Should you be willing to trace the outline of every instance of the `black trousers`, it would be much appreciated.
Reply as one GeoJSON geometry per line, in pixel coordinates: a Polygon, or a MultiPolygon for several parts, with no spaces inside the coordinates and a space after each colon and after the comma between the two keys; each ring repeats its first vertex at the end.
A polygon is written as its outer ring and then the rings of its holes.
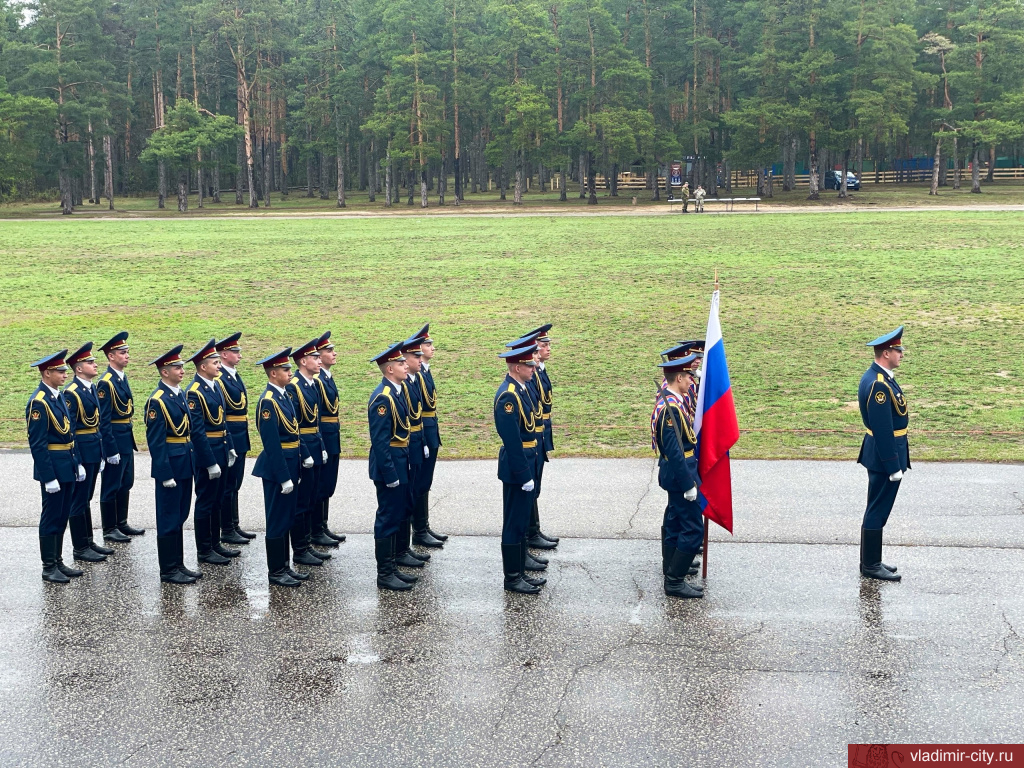
{"type": "MultiPolygon", "coordinates": [[[[195,476],[195,487],[196,497],[194,517],[196,521],[205,520],[208,527],[211,516],[216,515],[218,521],[225,493],[226,483],[226,478],[222,471],[221,476],[215,479],[211,479],[206,468],[197,468],[195,476]]],[[[226,468],[226,464],[221,464],[222,468],[226,468]]]]}
{"type": "Polygon", "coordinates": [[[863,521],[863,527],[867,529],[881,529],[885,526],[895,501],[901,481],[890,482],[887,473],[868,470],[868,495],[866,509],[863,521]]]}
{"type": "Polygon", "coordinates": [[[82,482],[75,482],[74,487],[73,496],[71,505],[70,516],[80,516],[85,514],[94,494],[97,477],[99,473],[99,463],[88,463],[83,465],[86,473],[86,479],[82,482]]]}
{"type": "Polygon", "coordinates": [[[60,482],[60,491],[53,493],[48,493],[45,489],[45,483],[39,483],[42,495],[42,508],[39,526],[39,536],[46,536],[61,535],[65,531],[69,517],[73,498],[75,482],[67,483],[60,482]]]}
{"type": "Polygon", "coordinates": [[[189,516],[192,498],[193,478],[190,476],[185,478],[177,478],[175,488],[165,488],[160,480],[155,480],[156,519],[158,537],[168,536],[182,529],[189,516]]]}
{"type": "Polygon", "coordinates": [[[273,539],[281,538],[287,535],[295,520],[298,494],[297,488],[288,494],[282,494],[280,484],[274,481],[263,479],[263,492],[265,505],[266,525],[266,539],[273,539]]]}
{"type": "Polygon", "coordinates": [[[699,501],[687,502],[682,492],[668,492],[668,503],[664,516],[665,536],[664,543],[686,553],[698,553],[703,542],[703,518],[699,501]]]}
{"type": "Polygon", "coordinates": [[[409,515],[410,484],[406,482],[392,488],[388,488],[385,483],[374,481],[378,503],[374,527],[374,539],[383,539],[397,534],[401,525],[409,515]]]}
{"type": "Polygon", "coordinates": [[[528,492],[522,490],[521,485],[503,483],[503,516],[502,537],[501,541],[503,545],[511,545],[518,544],[526,538],[534,502],[536,495],[536,490],[528,492]]]}
{"type": "Polygon", "coordinates": [[[107,462],[101,475],[101,490],[100,501],[105,502],[115,502],[118,493],[130,490],[134,484],[134,450],[119,452],[119,464],[113,465],[107,462]]]}
{"type": "Polygon", "coordinates": [[[320,467],[320,472],[318,482],[318,500],[323,500],[330,499],[334,494],[336,489],[338,477],[340,459],[340,455],[328,455],[327,462],[320,467]]]}

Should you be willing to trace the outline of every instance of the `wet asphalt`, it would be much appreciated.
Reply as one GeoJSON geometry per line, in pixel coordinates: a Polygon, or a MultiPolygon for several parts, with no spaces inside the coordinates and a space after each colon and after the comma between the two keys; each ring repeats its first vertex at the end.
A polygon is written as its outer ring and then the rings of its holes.
{"type": "MultiPolygon", "coordinates": [[[[856,538],[865,480],[856,466],[823,462],[734,462],[737,536],[711,544],[704,600],[667,600],[662,591],[657,533],[664,502],[646,461],[559,460],[550,464],[541,503],[545,529],[565,537],[553,555],[541,597],[510,595],[501,590],[496,479],[490,462],[441,463],[431,524],[454,536],[433,558],[410,594],[379,593],[375,587],[371,538],[372,490],[362,462],[346,462],[332,524],[351,535],[300,590],[268,589],[262,535],[229,567],[204,566],[203,582],[187,588],[159,584],[152,529],[64,588],[41,583],[34,521],[39,487],[25,480],[25,453],[0,454],[0,676],[1,765],[540,766],[840,765],[848,742],[1023,742],[1024,714],[1023,466],[924,464],[909,473],[887,531],[886,561],[898,565],[905,581],[886,585],[858,577],[856,538]]],[[[131,520],[150,526],[153,490],[141,455],[131,520]]],[[[248,479],[242,517],[257,531],[256,484],[248,479]]],[[[186,535],[186,560],[194,565],[194,546],[186,535]]]]}

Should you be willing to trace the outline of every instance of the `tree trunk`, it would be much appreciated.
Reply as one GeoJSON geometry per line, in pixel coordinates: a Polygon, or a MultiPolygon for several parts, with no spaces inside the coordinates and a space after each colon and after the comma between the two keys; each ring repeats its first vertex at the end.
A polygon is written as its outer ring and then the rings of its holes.
{"type": "Polygon", "coordinates": [[[961,159],[958,148],[958,137],[954,134],[953,142],[954,152],[954,176],[953,189],[958,191],[961,187],[961,169],[962,171],[961,159]]]}
{"type": "Polygon", "coordinates": [[[979,145],[975,143],[973,146],[972,159],[971,182],[971,193],[976,194],[981,194],[980,179],[980,160],[981,150],[979,145]]]}
{"type": "Polygon", "coordinates": [[[848,184],[847,177],[849,162],[850,151],[848,147],[844,153],[844,159],[839,192],[838,197],[841,199],[848,199],[848,184]]]}
{"type": "Polygon", "coordinates": [[[619,167],[618,163],[613,163],[611,168],[610,179],[610,195],[613,197],[618,197],[618,179],[619,167]]]}
{"type": "Polygon", "coordinates": [[[587,195],[586,187],[587,181],[586,165],[587,163],[587,153],[582,151],[579,153],[578,164],[579,199],[586,199],[587,195]]]}
{"type": "Polygon", "coordinates": [[[820,197],[819,189],[818,166],[816,140],[813,130],[810,135],[809,172],[809,200],[818,200],[820,197]]]}
{"type": "Polygon", "coordinates": [[[345,187],[345,178],[344,159],[340,146],[337,157],[337,176],[336,199],[336,208],[346,208],[345,187]]]}
{"type": "Polygon", "coordinates": [[[218,156],[214,163],[212,171],[212,188],[213,202],[219,204],[221,200],[220,170],[219,155],[218,156]]]}
{"type": "Polygon", "coordinates": [[[392,207],[392,165],[390,153],[390,145],[387,146],[385,158],[385,208],[389,208],[392,207]]]}
{"type": "MultiPolygon", "coordinates": [[[[235,174],[235,205],[243,205],[244,181],[246,174],[246,157],[244,145],[246,139],[240,138],[236,143],[236,164],[237,170],[235,174]]],[[[240,114],[238,120],[239,124],[244,124],[244,119],[240,114]]]]}
{"type": "Polygon", "coordinates": [[[375,202],[375,197],[379,181],[379,164],[375,149],[375,140],[371,140],[369,149],[368,162],[368,202],[375,202]]]}
{"type": "Polygon", "coordinates": [[[99,196],[96,184],[95,157],[95,151],[92,125],[90,120],[88,126],[89,137],[87,146],[88,150],[88,158],[90,195],[89,202],[95,204],[99,204],[99,196]]]}
{"type": "MultiPolygon", "coordinates": [[[[986,182],[990,183],[994,182],[994,172],[996,164],[996,147],[994,144],[989,147],[989,164],[986,176],[986,182]]],[[[91,138],[90,140],[90,149],[91,147],[91,138]]]]}
{"type": "Polygon", "coordinates": [[[522,205],[523,187],[523,158],[522,149],[516,151],[515,160],[515,180],[513,201],[514,205],[522,205]]]}
{"type": "Polygon", "coordinates": [[[592,152],[588,152],[586,165],[587,167],[587,183],[589,195],[587,205],[598,205],[596,193],[596,177],[592,152]]]}
{"type": "Polygon", "coordinates": [[[197,201],[197,205],[200,209],[204,207],[204,185],[203,170],[201,166],[196,169],[197,189],[197,193],[198,197],[197,201]]]}
{"type": "Polygon", "coordinates": [[[783,182],[783,192],[791,192],[795,190],[795,165],[797,150],[797,139],[795,135],[787,138],[783,143],[784,155],[783,182]]]}
{"type": "Polygon", "coordinates": [[[324,152],[320,152],[318,156],[320,173],[319,178],[319,196],[321,200],[325,200],[329,199],[328,191],[329,187],[329,170],[328,159],[324,152]]]}
{"type": "Polygon", "coordinates": [[[188,186],[189,184],[187,171],[182,171],[179,175],[177,190],[177,205],[179,213],[186,213],[188,210],[188,186]]]}
{"type": "Polygon", "coordinates": [[[164,161],[160,160],[158,163],[158,209],[164,209],[167,192],[166,166],[164,161]]]}
{"type": "Polygon", "coordinates": [[[725,179],[725,191],[727,195],[732,195],[732,184],[731,171],[727,159],[723,159],[723,171],[725,179]]]}
{"type": "Polygon", "coordinates": [[[560,165],[559,201],[564,202],[567,200],[567,189],[566,166],[571,162],[571,158],[568,154],[564,160],[560,165]]]}
{"type": "Polygon", "coordinates": [[[420,177],[420,200],[421,208],[428,208],[428,173],[426,167],[421,164],[420,177]]]}
{"type": "Polygon", "coordinates": [[[930,192],[930,196],[937,196],[940,179],[940,174],[941,152],[942,141],[941,137],[937,139],[934,157],[930,192]]]}
{"type": "Polygon", "coordinates": [[[103,138],[104,166],[104,193],[108,200],[108,210],[114,210],[113,191],[113,160],[112,137],[108,132],[103,138]]]}

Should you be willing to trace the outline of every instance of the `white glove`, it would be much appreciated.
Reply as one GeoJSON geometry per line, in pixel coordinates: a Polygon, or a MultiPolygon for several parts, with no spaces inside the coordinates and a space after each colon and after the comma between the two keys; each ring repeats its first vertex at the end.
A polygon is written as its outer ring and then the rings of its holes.
{"type": "Polygon", "coordinates": [[[51,494],[56,493],[60,491],[60,485],[59,481],[55,479],[50,481],[46,483],[44,487],[46,492],[51,494]]]}
{"type": "Polygon", "coordinates": [[[102,458],[99,467],[98,472],[101,473],[105,470],[106,461],[102,458]]]}
{"type": "Polygon", "coordinates": [[[322,464],[326,464],[328,460],[328,454],[326,450],[322,451],[322,464]]]}
{"type": "Polygon", "coordinates": [[[229,468],[233,467],[236,462],[238,456],[236,451],[232,448],[228,453],[228,459],[227,463],[229,468]]]}
{"type": "Polygon", "coordinates": [[[81,482],[85,481],[86,477],[86,472],[84,466],[78,464],[77,469],[77,473],[76,482],[81,482]]]}
{"type": "Polygon", "coordinates": [[[889,476],[889,481],[894,482],[900,481],[903,476],[903,471],[897,471],[889,476]]]}
{"type": "Polygon", "coordinates": [[[115,466],[119,464],[120,460],[120,454],[115,454],[106,460],[108,464],[115,466]]]}
{"type": "Polygon", "coordinates": [[[168,479],[170,480],[163,481],[162,484],[163,487],[171,489],[176,487],[176,481],[173,479],[168,479]]]}
{"type": "Polygon", "coordinates": [[[690,489],[683,494],[686,501],[691,502],[695,501],[697,498],[697,489],[696,485],[690,489]]]}
{"type": "Polygon", "coordinates": [[[400,482],[401,481],[397,480],[392,483],[385,484],[387,488],[395,488],[399,486],[400,482]]]}
{"type": "Polygon", "coordinates": [[[312,457],[308,457],[302,461],[302,466],[305,468],[309,468],[313,466],[314,462],[312,457]]]}
{"type": "Polygon", "coordinates": [[[293,491],[295,487],[292,481],[289,480],[281,484],[281,493],[285,495],[289,494],[293,491]]]}
{"type": "Polygon", "coordinates": [[[215,464],[207,468],[209,479],[217,479],[221,477],[222,471],[218,464],[215,464]]]}
{"type": "Polygon", "coordinates": [[[430,450],[428,446],[424,446],[423,450],[424,452],[424,457],[429,459],[430,455],[430,450]]]}
{"type": "Polygon", "coordinates": [[[535,486],[534,480],[532,479],[522,486],[522,490],[526,492],[531,492],[534,490],[535,486]]]}

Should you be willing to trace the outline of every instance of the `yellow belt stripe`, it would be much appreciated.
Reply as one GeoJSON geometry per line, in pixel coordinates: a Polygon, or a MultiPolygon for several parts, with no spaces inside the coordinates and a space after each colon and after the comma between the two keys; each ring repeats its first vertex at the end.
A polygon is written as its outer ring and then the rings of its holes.
{"type": "Polygon", "coordinates": [[[230,415],[225,417],[227,421],[232,422],[247,422],[247,416],[237,415],[230,415]]]}
{"type": "Polygon", "coordinates": [[[408,438],[403,440],[391,440],[389,444],[392,447],[408,447],[409,443],[408,438]]]}
{"type": "Polygon", "coordinates": [[[226,433],[223,429],[219,431],[209,431],[205,433],[208,438],[223,438],[226,433]]]}
{"type": "MultiPolygon", "coordinates": [[[[893,435],[895,437],[900,437],[908,435],[908,428],[902,428],[904,429],[894,430],[893,435]]],[[[866,429],[866,434],[873,436],[872,430],[866,429]]]]}
{"type": "Polygon", "coordinates": [[[322,423],[339,423],[339,417],[322,417],[321,420],[322,423]]]}
{"type": "Polygon", "coordinates": [[[190,442],[190,437],[166,437],[166,443],[171,444],[186,444],[190,442]]]}
{"type": "Polygon", "coordinates": [[[91,428],[84,428],[76,430],[76,435],[86,435],[95,434],[98,432],[98,428],[95,427],[91,428]]]}
{"type": "Polygon", "coordinates": [[[689,450],[684,452],[684,458],[689,458],[693,457],[694,453],[694,451],[693,450],[689,450]]]}
{"type": "Polygon", "coordinates": [[[113,424],[129,424],[131,423],[131,419],[112,419],[111,422],[113,424]]]}
{"type": "Polygon", "coordinates": [[[299,441],[294,441],[292,442],[281,442],[281,449],[299,449],[299,441]]]}
{"type": "Polygon", "coordinates": [[[315,427],[306,427],[299,430],[300,434],[318,434],[319,429],[315,427]]]}
{"type": "Polygon", "coordinates": [[[537,443],[536,439],[531,441],[526,441],[521,444],[524,449],[537,447],[537,443]]]}
{"type": "Polygon", "coordinates": [[[422,415],[423,418],[436,418],[436,411],[423,411],[421,415],[422,415]]]}
{"type": "Polygon", "coordinates": [[[417,424],[419,425],[414,425],[409,428],[410,433],[417,432],[422,430],[422,424],[417,424]]]}
{"type": "Polygon", "coordinates": [[[71,450],[74,446],[74,442],[69,443],[61,444],[48,444],[48,450],[54,451],[71,450]]]}

